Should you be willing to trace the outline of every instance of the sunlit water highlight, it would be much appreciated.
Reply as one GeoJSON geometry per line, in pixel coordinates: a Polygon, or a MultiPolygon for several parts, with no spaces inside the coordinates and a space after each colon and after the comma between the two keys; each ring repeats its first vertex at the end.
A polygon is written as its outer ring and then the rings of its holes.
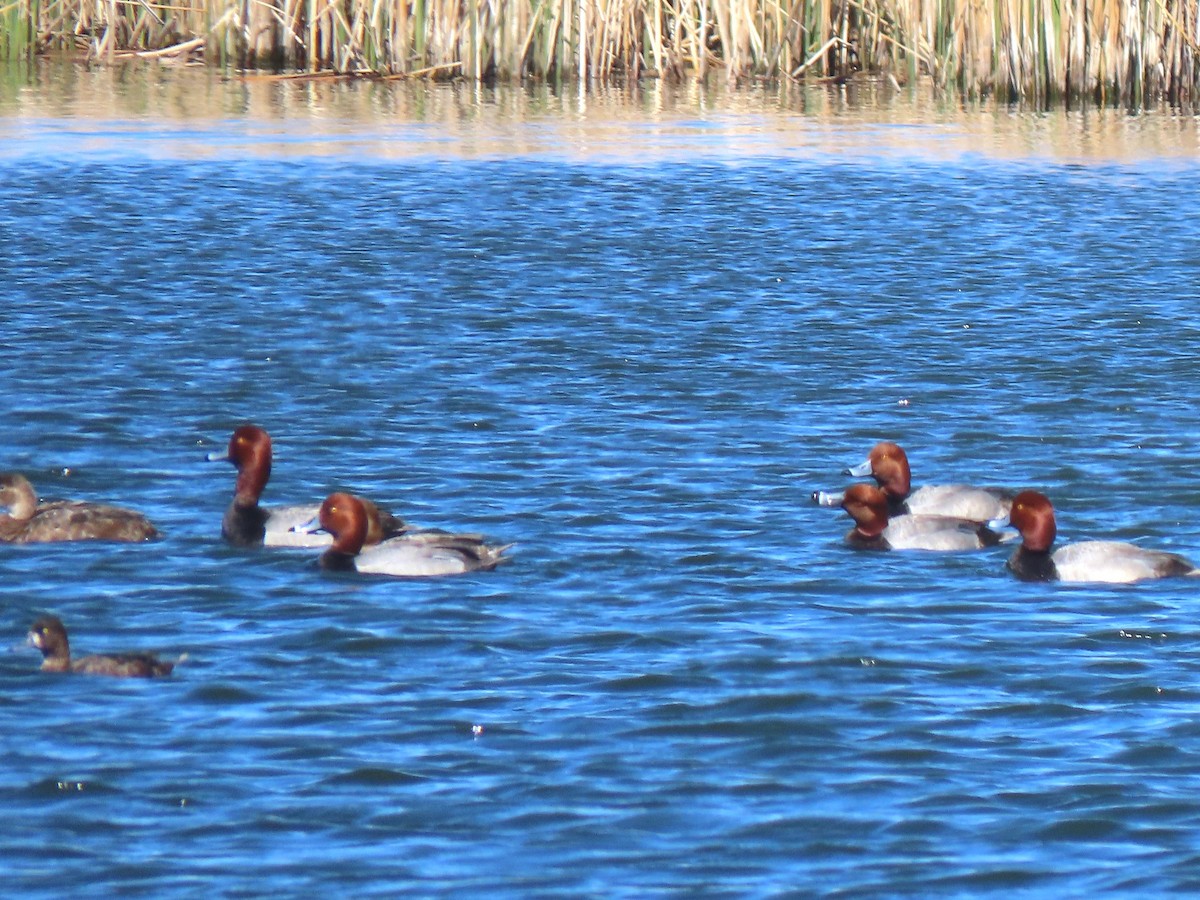
{"type": "Polygon", "coordinates": [[[1197,164],[1166,137],[1195,125],[1103,118],[1116,133],[1152,135],[1104,157],[1086,119],[1020,120],[983,112],[898,124],[895,108],[808,117],[795,106],[689,106],[669,121],[644,108],[505,115],[508,94],[477,107],[452,88],[422,89],[427,118],[368,112],[331,90],[318,119],[279,99],[273,124],[236,107],[249,87],[188,76],[231,111],[198,120],[158,106],[85,118],[49,88],[6,99],[0,187],[4,466],[25,472],[46,495],[121,502],[145,510],[169,535],[157,545],[4,548],[3,631],[16,646],[37,611],[60,614],[82,652],[145,647],[190,657],[165,684],[47,677],[29,649],[0,655],[1,869],[13,895],[450,894],[472,889],[516,895],[856,894],[1168,892],[1200,888],[1196,584],[1178,580],[1124,588],[1022,585],[1005,576],[1003,551],[951,556],[853,554],[840,544],[847,520],[808,501],[883,436],[907,446],[918,480],[1036,485],[1057,501],[1061,540],[1116,536],[1200,557],[1197,481],[1197,164]],[[451,580],[403,582],[322,577],[306,553],[233,551],[217,539],[233,470],[203,461],[245,419],[270,429],[277,452],[268,500],[300,503],[345,486],[390,502],[412,520],[518,542],[508,569],[451,580]],[[1031,132],[1067,135],[1065,154],[1020,138],[1031,132]]]}

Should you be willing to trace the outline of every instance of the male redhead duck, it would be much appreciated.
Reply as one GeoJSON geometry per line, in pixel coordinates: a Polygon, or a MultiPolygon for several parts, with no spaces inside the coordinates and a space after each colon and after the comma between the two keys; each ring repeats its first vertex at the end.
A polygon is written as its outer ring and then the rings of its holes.
{"type": "MultiPolygon", "coordinates": [[[[238,472],[234,497],[222,520],[222,535],[229,543],[239,546],[308,547],[327,546],[333,541],[329,534],[310,534],[296,527],[311,521],[318,512],[318,505],[263,508],[258,503],[270,476],[272,459],[271,439],[265,429],[246,423],[235,430],[225,453],[213,452],[206,458],[211,461],[228,461],[234,464],[238,472]]],[[[368,500],[364,500],[368,517],[368,530],[365,543],[374,544],[405,531],[405,523],[368,500]]]]}
{"type": "Polygon", "coordinates": [[[508,559],[501,554],[513,545],[489,546],[479,534],[456,534],[433,530],[409,532],[363,551],[368,515],[361,499],[348,493],[338,492],[329,495],[323,503],[316,520],[308,524],[308,529],[325,531],[333,535],[333,544],[320,558],[320,567],[332,571],[346,571],[403,577],[430,577],[492,569],[508,559]]]}
{"type": "Polygon", "coordinates": [[[1048,498],[1037,491],[1025,490],[1013,499],[1010,513],[989,523],[994,528],[1010,526],[1021,532],[1022,544],[1006,564],[1021,580],[1108,583],[1126,583],[1172,576],[1197,576],[1200,572],[1187,558],[1171,552],[1144,549],[1131,543],[1110,541],[1089,541],[1070,544],[1050,552],[1056,536],[1056,524],[1053,506],[1048,498]]]}
{"type": "Polygon", "coordinates": [[[840,506],[855,520],[855,527],[846,536],[846,543],[857,549],[878,550],[910,550],[953,551],[974,550],[1000,543],[1000,536],[979,523],[956,517],[929,515],[907,515],[889,519],[888,499],[883,491],[873,485],[862,483],[850,486],[845,492],[840,506]]]}
{"type": "Polygon", "coordinates": [[[145,516],[135,511],[119,507],[88,502],[54,501],[39,503],[34,488],[24,476],[14,473],[0,474],[0,507],[7,508],[8,513],[0,516],[0,541],[14,543],[54,542],[92,540],[139,542],[158,538],[162,535],[145,516]]]}
{"type": "Polygon", "coordinates": [[[52,672],[64,672],[121,677],[158,677],[170,675],[176,662],[159,660],[154,654],[136,653],[112,655],[91,655],[72,660],[67,633],[61,621],[53,616],[44,616],[34,622],[28,634],[28,642],[39,649],[43,655],[42,670],[52,672]]]}
{"type": "MultiPolygon", "coordinates": [[[[999,488],[982,488],[963,485],[926,485],[912,492],[910,467],[905,451],[895,443],[879,442],[871,451],[867,459],[861,464],[848,468],[845,473],[857,477],[872,476],[887,496],[890,513],[894,516],[907,514],[948,516],[984,523],[1008,513],[1013,492],[999,488]]],[[[812,498],[822,506],[838,506],[842,495],[815,491],[812,498]]]]}

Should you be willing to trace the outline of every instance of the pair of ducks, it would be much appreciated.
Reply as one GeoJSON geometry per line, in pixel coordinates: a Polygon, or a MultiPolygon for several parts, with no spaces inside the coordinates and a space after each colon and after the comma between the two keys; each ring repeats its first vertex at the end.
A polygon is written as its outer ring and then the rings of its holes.
{"type": "MultiPolygon", "coordinates": [[[[263,428],[247,424],[235,429],[225,453],[210,454],[207,459],[232,461],[238,472],[234,497],[221,522],[223,538],[237,546],[327,547],[319,561],[325,570],[406,577],[434,577],[494,568],[509,558],[503,555],[511,545],[489,546],[483,536],[414,528],[371,501],[342,491],[330,494],[319,507],[262,508],[258,502],[270,476],[272,453],[270,437],[263,428]]],[[[61,501],[39,503],[32,485],[22,475],[0,475],[0,505],[9,511],[0,517],[0,541],[15,543],[88,540],[147,541],[162,535],[145,516],[133,510],[102,504],[61,501]]],[[[175,664],[147,654],[95,655],[72,660],[67,631],[59,619],[46,615],[33,623],[27,640],[43,653],[42,670],[133,677],[169,676],[175,664]]]]}
{"type": "Polygon", "coordinates": [[[319,561],[325,570],[409,577],[430,577],[493,569],[509,558],[502,555],[513,545],[489,546],[482,535],[452,533],[434,529],[416,529],[370,500],[344,492],[331,493],[319,507],[306,506],[265,508],[258,504],[270,476],[272,457],[271,439],[264,429],[248,424],[235,429],[225,454],[210,454],[208,460],[232,462],[238,471],[234,497],[224,516],[221,531],[227,541],[237,546],[300,547],[328,546],[319,561]]]}
{"type": "Polygon", "coordinates": [[[873,477],[879,486],[864,483],[853,485],[841,494],[814,492],[813,499],[822,506],[839,506],[852,516],[856,526],[846,535],[847,544],[862,549],[972,550],[995,545],[1007,540],[1000,530],[1010,527],[1018,532],[1022,543],[1008,562],[1008,568],[1022,580],[1121,583],[1175,576],[1198,576],[1200,572],[1189,560],[1175,553],[1144,549],[1128,542],[1090,541],[1071,544],[1052,551],[1057,532],[1053,506],[1046,496],[1032,489],[1019,492],[959,485],[926,486],[912,492],[910,467],[904,450],[892,442],[881,442],[874,447],[865,462],[846,470],[846,475],[873,477]]]}

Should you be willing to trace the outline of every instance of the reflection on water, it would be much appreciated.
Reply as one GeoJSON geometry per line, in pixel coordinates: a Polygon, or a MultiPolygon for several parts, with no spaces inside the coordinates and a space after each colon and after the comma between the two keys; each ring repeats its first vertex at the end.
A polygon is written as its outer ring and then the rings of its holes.
{"type": "Polygon", "coordinates": [[[660,159],[818,156],[955,158],[971,152],[997,158],[1042,158],[1081,161],[1126,161],[1156,157],[1195,158],[1200,151],[1198,119],[1164,111],[1135,115],[1106,109],[1038,114],[984,104],[964,106],[920,88],[898,92],[886,83],[838,85],[778,83],[731,90],[718,81],[706,85],[648,80],[631,87],[556,90],[547,84],[492,88],[476,84],[318,80],[224,74],[207,68],[140,64],[98,69],[41,61],[31,67],[0,64],[0,153],[8,157],[38,155],[67,135],[81,154],[130,154],[180,158],[319,155],[487,157],[543,155],[569,159],[628,161],[660,159]]]}

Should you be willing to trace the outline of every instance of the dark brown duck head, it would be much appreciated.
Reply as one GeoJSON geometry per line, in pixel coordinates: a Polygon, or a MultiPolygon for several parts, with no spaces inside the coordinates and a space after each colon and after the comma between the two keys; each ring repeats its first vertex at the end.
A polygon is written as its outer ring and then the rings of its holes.
{"type": "Polygon", "coordinates": [[[70,667],[70,652],[68,636],[62,622],[54,616],[43,616],[34,622],[28,634],[28,642],[39,649],[43,656],[42,669],[48,671],[68,671],[70,667]]]}

